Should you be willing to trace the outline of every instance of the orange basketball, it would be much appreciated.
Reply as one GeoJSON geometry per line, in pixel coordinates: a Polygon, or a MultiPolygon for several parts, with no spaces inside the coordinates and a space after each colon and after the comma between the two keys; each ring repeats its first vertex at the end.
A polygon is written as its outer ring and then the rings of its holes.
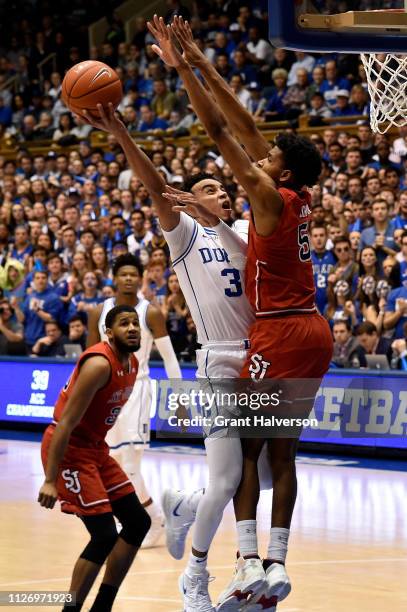
{"type": "Polygon", "coordinates": [[[61,95],[65,104],[73,113],[81,115],[84,108],[98,117],[97,104],[102,104],[106,109],[110,101],[116,109],[123,96],[122,85],[118,75],[112,68],[102,62],[91,60],[87,60],[79,63],[73,66],[66,74],[63,81],[61,95]]]}

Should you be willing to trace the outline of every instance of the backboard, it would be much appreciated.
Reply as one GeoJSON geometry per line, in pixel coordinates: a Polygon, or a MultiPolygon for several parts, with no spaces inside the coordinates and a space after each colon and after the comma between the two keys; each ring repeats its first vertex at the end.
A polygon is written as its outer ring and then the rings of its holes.
{"type": "Polygon", "coordinates": [[[359,1],[334,1],[328,2],[320,0],[269,0],[269,29],[270,41],[274,46],[294,50],[315,52],[378,53],[386,52],[407,54],[407,14],[404,10],[405,0],[398,0],[367,3],[384,10],[372,11],[356,10],[342,12],[344,8],[363,8],[367,2],[359,1]],[[329,5],[330,13],[323,9],[329,5]],[[385,10],[390,7],[397,10],[385,10]]]}

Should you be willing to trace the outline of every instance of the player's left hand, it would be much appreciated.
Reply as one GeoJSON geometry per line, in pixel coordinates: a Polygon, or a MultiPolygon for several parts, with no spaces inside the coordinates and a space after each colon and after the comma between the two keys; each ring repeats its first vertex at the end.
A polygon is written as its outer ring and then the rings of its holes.
{"type": "Polygon", "coordinates": [[[54,483],[47,483],[46,480],[40,489],[38,497],[38,501],[40,505],[46,508],[51,509],[54,507],[58,497],[57,489],[54,483]]]}
{"type": "Polygon", "coordinates": [[[207,227],[211,227],[219,224],[219,218],[215,215],[211,213],[202,205],[198,201],[192,193],[182,191],[167,185],[166,190],[162,195],[173,204],[173,210],[179,212],[184,212],[195,218],[199,218],[202,223],[207,227]]]}
{"type": "Polygon", "coordinates": [[[159,18],[155,13],[152,21],[147,22],[147,26],[150,32],[158,42],[158,45],[154,44],[151,48],[166,65],[175,68],[188,65],[186,61],[177,48],[175,42],[175,38],[172,32],[171,27],[166,25],[162,17],[159,18]]]}

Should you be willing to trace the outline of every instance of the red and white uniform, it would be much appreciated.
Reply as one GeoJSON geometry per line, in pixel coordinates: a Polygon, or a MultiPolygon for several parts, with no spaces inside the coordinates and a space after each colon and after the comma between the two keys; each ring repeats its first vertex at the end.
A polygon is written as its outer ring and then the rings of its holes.
{"type": "Polygon", "coordinates": [[[309,192],[299,194],[286,188],[280,188],[279,192],[283,200],[283,209],[278,226],[270,236],[264,237],[257,234],[253,219],[250,223],[246,270],[246,294],[255,311],[256,321],[250,328],[249,336],[251,345],[249,355],[242,372],[242,377],[258,379],[267,378],[322,378],[330,364],[333,346],[331,333],[327,321],[318,313],[315,303],[315,293],[308,228],[311,217],[309,192]]]}
{"type": "Polygon", "coordinates": [[[49,448],[56,424],[60,419],[73,390],[81,368],[85,360],[92,356],[101,355],[107,359],[111,367],[111,375],[107,384],[96,393],[80,422],[73,431],[64,457],[59,467],[57,486],[62,511],[85,515],[111,512],[111,501],[135,491],[132,484],[117,462],[109,454],[109,448],[105,440],[107,433],[115,423],[122,407],[126,403],[134,385],[138,369],[138,362],[134,355],[130,355],[127,372],[108,342],[100,342],[87,350],[82,354],[65,388],[61,391],[55,406],[53,423],[45,431],[41,448],[42,461],[45,469],[49,448]]]}

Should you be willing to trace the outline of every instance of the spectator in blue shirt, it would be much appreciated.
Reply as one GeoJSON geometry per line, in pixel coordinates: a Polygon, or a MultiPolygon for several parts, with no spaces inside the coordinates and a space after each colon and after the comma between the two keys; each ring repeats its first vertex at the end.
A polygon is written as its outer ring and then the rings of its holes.
{"type": "Polygon", "coordinates": [[[394,220],[395,222],[395,227],[399,229],[407,229],[407,190],[400,193],[399,200],[399,211],[394,220]]]}
{"type": "Polygon", "coordinates": [[[373,225],[363,230],[361,235],[360,250],[367,246],[373,246],[376,250],[378,259],[381,264],[388,255],[394,255],[398,249],[394,239],[394,222],[389,219],[388,203],[384,200],[378,199],[373,202],[372,211],[373,225]]]}
{"type": "MultiPolygon", "coordinates": [[[[103,301],[103,297],[98,287],[98,279],[94,271],[87,271],[84,276],[82,282],[83,290],[78,293],[72,298],[71,303],[72,304],[74,313],[81,312],[88,314],[90,310],[95,307],[103,301]]],[[[70,316],[74,316],[72,312],[70,316]]]]}
{"type": "Polygon", "coordinates": [[[30,242],[29,237],[29,232],[28,228],[24,225],[20,225],[15,228],[14,235],[14,247],[11,252],[11,257],[23,263],[31,255],[33,248],[30,242]]]}
{"type": "Polygon", "coordinates": [[[154,130],[164,130],[168,128],[168,122],[162,119],[156,117],[150,107],[145,105],[140,108],[140,121],[138,127],[138,131],[143,132],[154,130]]]}
{"type": "Polygon", "coordinates": [[[336,102],[336,98],[338,90],[346,90],[350,91],[351,87],[349,80],[338,76],[336,61],[331,60],[326,63],[325,69],[326,77],[320,88],[320,90],[324,95],[326,101],[329,106],[335,106],[336,102]]]}
{"type": "Polygon", "coordinates": [[[394,330],[394,339],[404,338],[403,327],[407,320],[407,287],[402,286],[391,291],[388,297],[383,328],[386,330],[394,330]]]}
{"type": "Polygon", "coordinates": [[[337,260],[332,252],[326,249],[326,245],[328,237],[327,230],[324,225],[314,225],[311,230],[311,258],[313,266],[314,283],[316,290],[316,303],[320,313],[324,312],[328,302],[327,290],[328,288],[328,277],[333,270],[337,260]]]}
{"type": "Polygon", "coordinates": [[[10,106],[6,106],[4,103],[4,99],[0,94],[0,124],[2,124],[8,128],[11,124],[12,114],[12,110],[10,106]]]}
{"type": "Polygon", "coordinates": [[[368,164],[369,167],[373,168],[378,171],[383,168],[395,168],[399,171],[401,168],[400,164],[390,161],[391,149],[389,144],[385,139],[377,145],[376,149],[377,153],[374,157],[374,161],[368,164]]]}
{"type": "Polygon", "coordinates": [[[349,102],[349,91],[345,89],[341,89],[336,92],[336,105],[333,111],[333,117],[342,117],[349,116],[355,113],[349,102]]]}
{"type": "Polygon", "coordinates": [[[46,272],[37,270],[34,275],[33,282],[33,289],[31,293],[27,295],[20,308],[16,300],[13,304],[17,318],[24,326],[25,343],[29,353],[38,339],[45,335],[45,323],[55,319],[58,321],[62,311],[62,304],[59,298],[53,290],[47,287],[48,283],[48,276],[46,272]]]}

